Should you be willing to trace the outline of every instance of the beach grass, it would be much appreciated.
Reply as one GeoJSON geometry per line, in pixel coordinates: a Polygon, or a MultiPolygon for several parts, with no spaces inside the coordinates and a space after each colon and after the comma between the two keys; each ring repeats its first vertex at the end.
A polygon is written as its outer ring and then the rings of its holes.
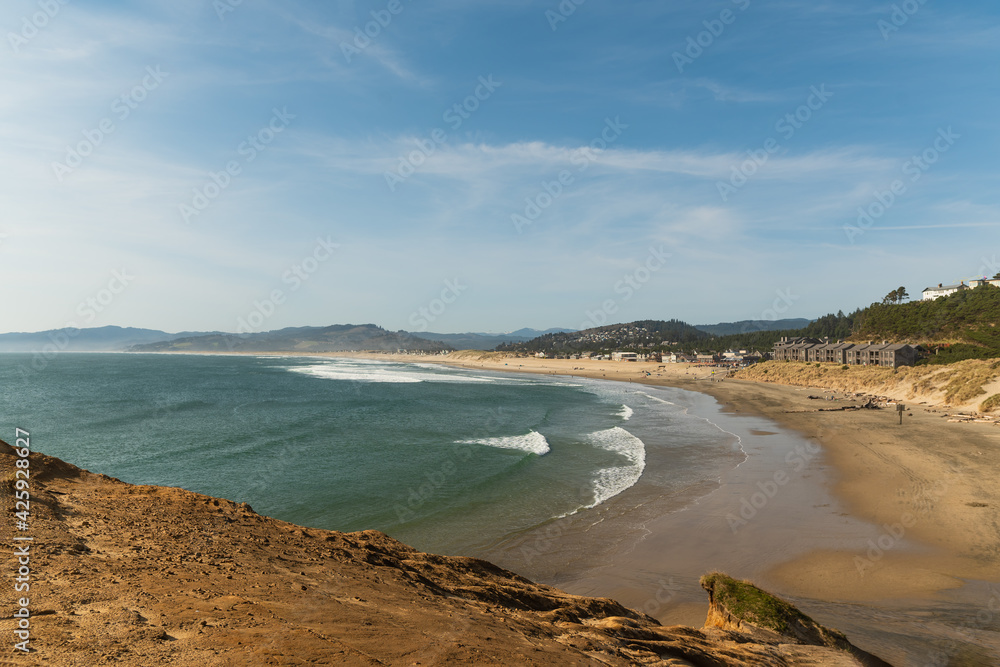
{"type": "Polygon", "coordinates": [[[748,623],[783,634],[787,634],[793,621],[813,625],[814,621],[787,602],[762,590],[750,582],[737,580],[723,573],[713,572],[701,577],[700,582],[701,586],[710,593],[713,602],[729,611],[738,621],[748,623]]]}
{"type": "Polygon", "coordinates": [[[979,407],[980,412],[987,413],[1000,409],[1000,394],[994,394],[982,402],[979,407]]]}
{"type": "Polygon", "coordinates": [[[891,368],[875,366],[852,366],[780,361],[765,362],[737,371],[733,378],[798,386],[822,387],[839,391],[864,391],[879,394],[903,394],[910,400],[940,401],[956,407],[974,403],[979,397],[989,393],[986,388],[1000,380],[1000,360],[975,360],[962,361],[946,366],[926,366],[891,368]],[[839,367],[840,372],[830,374],[825,371],[839,367]]]}

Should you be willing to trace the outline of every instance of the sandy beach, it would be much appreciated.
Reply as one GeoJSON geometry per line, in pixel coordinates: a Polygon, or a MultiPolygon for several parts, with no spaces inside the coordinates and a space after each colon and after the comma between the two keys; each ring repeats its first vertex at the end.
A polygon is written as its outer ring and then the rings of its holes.
{"type": "MultiPolygon", "coordinates": [[[[901,423],[894,409],[834,411],[829,409],[859,403],[856,397],[817,389],[721,379],[722,371],[709,367],[579,360],[441,358],[428,356],[372,355],[383,360],[433,362],[489,370],[577,376],[691,390],[715,398],[725,413],[719,426],[742,437],[749,459],[691,507],[642,523],[643,538],[632,548],[578,580],[560,580],[556,572],[531,571],[526,574],[579,594],[606,594],[669,623],[693,623],[704,608],[687,579],[691,570],[726,569],[796,601],[805,610],[837,615],[840,628],[868,641],[867,647],[900,664],[914,664],[914,654],[932,652],[951,660],[969,640],[983,646],[993,660],[1000,661],[995,627],[1000,620],[1000,537],[1000,487],[994,481],[1000,465],[1000,428],[986,423],[949,423],[934,405],[909,406],[901,423]],[[916,649],[903,653],[893,638],[906,636],[916,649]]],[[[555,540],[568,554],[604,539],[594,534],[572,537],[572,531],[557,527],[555,540]]],[[[517,564],[498,555],[502,565],[517,569],[517,564]]]]}

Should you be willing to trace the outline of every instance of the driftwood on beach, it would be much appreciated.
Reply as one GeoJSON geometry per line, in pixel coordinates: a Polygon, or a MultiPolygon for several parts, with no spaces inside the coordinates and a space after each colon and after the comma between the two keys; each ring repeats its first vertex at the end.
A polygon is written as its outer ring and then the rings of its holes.
{"type": "MultiPolygon", "coordinates": [[[[842,406],[835,408],[821,408],[813,410],[785,410],[784,413],[804,413],[827,412],[835,412],[854,411],[866,409],[873,410],[882,410],[884,406],[879,403],[873,396],[864,403],[860,405],[854,405],[842,406]]],[[[808,398],[816,398],[811,396],[808,398]]]]}

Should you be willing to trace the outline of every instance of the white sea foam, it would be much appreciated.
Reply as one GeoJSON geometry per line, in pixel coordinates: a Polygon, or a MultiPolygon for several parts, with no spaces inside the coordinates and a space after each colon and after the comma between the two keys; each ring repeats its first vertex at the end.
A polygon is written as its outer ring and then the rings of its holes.
{"type": "Polygon", "coordinates": [[[623,404],[621,410],[616,414],[625,421],[629,420],[634,413],[634,411],[627,405],[623,404]]]}
{"type": "Polygon", "coordinates": [[[645,392],[635,392],[650,399],[664,404],[671,405],[677,405],[673,403],[664,399],[654,396],[645,392]]]}
{"type": "Polygon", "coordinates": [[[335,380],[344,380],[366,382],[401,383],[415,383],[423,381],[419,377],[398,373],[394,373],[377,370],[365,371],[354,368],[350,369],[336,366],[320,364],[318,365],[288,368],[290,371],[321,378],[335,380]]]}
{"type": "MultiPolygon", "coordinates": [[[[416,383],[420,382],[443,383],[464,383],[577,387],[584,386],[553,379],[542,380],[534,377],[513,377],[501,375],[475,375],[465,369],[455,369],[432,363],[400,363],[361,359],[338,359],[305,366],[284,366],[285,370],[327,379],[377,383],[416,383]]],[[[283,357],[263,357],[262,358],[280,359],[283,357]]]]}
{"type": "Polygon", "coordinates": [[[542,456],[550,451],[549,444],[543,435],[535,431],[530,431],[528,434],[520,436],[514,436],[487,438],[478,439],[466,441],[462,441],[463,444],[478,444],[498,448],[519,450],[535,454],[542,456]]]}
{"type": "Polygon", "coordinates": [[[327,379],[377,383],[409,383],[430,382],[453,383],[494,383],[494,378],[443,372],[428,372],[415,370],[402,366],[392,366],[376,364],[338,363],[325,363],[306,366],[289,367],[290,371],[327,379]]]}
{"type": "Polygon", "coordinates": [[[749,455],[743,446],[742,439],[738,434],[728,431],[709,419],[702,417],[698,417],[717,429],[722,432],[735,438],[735,442],[732,448],[734,451],[738,451],[744,455],[744,461],[740,463],[737,467],[748,459],[749,455]]]}
{"type": "Polygon", "coordinates": [[[588,508],[595,507],[633,486],[640,478],[645,467],[645,446],[643,441],[620,427],[615,427],[610,429],[589,434],[588,439],[598,447],[619,454],[629,462],[627,465],[606,468],[598,470],[594,483],[594,502],[588,508]]]}

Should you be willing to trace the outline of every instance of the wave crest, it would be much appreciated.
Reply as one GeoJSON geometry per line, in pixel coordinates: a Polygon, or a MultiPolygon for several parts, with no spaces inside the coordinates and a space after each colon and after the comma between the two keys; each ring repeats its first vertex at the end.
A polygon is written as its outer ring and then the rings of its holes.
{"type": "Polygon", "coordinates": [[[630,462],[626,465],[599,469],[593,483],[594,489],[594,502],[586,508],[592,508],[621,493],[637,483],[645,469],[645,445],[642,440],[620,427],[615,427],[590,434],[588,438],[595,446],[619,454],[630,462]]]}
{"type": "Polygon", "coordinates": [[[519,450],[534,454],[540,456],[544,455],[550,451],[549,443],[543,435],[535,431],[530,431],[528,434],[520,436],[512,436],[476,439],[466,441],[462,441],[462,444],[478,444],[495,448],[519,450]]]}

